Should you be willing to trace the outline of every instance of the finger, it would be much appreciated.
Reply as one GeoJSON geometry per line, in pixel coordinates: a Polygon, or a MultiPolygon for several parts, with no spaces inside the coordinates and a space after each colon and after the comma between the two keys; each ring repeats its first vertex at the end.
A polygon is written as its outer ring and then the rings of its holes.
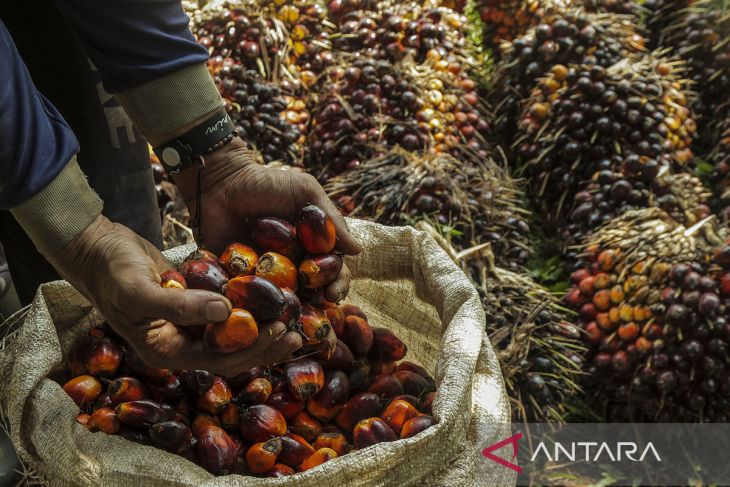
{"type": "Polygon", "coordinates": [[[182,326],[202,325],[212,322],[219,322],[227,319],[232,308],[231,303],[222,295],[210,291],[171,289],[161,287],[155,283],[147,283],[135,289],[135,300],[132,304],[142,313],[145,321],[163,319],[182,326]]]}
{"type": "Polygon", "coordinates": [[[331,302],[337,303],[343,300],[347,295],[349,291],[351,274],[347,266],[343,264],[341,271],[336,280],[325,288],[325,298],[331,302]]]}

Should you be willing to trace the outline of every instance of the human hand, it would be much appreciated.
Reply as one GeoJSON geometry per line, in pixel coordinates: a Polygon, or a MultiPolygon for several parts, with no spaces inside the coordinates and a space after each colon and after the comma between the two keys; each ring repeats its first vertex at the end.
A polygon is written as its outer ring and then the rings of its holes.
{"type": "Polygon", "coordinates": [[[287,332],[284,324],[279,322],[261,325],[257,341],[243,351],[227,354],[214,353],[207,350],[203,341],[193,339],[184,327],[226,320],[232,307],[224,296],[209,291],[170,289],[160,287],[160,273],[173,267],[154,246],[125,227],[111,222],[101,215],[90,226],[59,251],[46,256],[60,274],[94,304],[116,332],[129,343],[147,365],[157,368],[186,369],[205,369],[221,375],[232,376],[256,366],[270,365],[288,360],[292,357],[292,353],[301,347],[301,339],[297,333],[287,332]]]}

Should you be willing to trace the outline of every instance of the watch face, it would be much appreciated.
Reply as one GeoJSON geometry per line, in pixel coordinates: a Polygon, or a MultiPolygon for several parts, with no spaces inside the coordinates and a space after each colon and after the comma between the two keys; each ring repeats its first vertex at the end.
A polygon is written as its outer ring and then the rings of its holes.
{"type": "Polygon", "coordinates": [[[172,147],[167,147],[162,151],[161,158],[163,163],[172,168],[176,168],[180,165],[181,161],[180,155],[178,151],[172,147]]]}

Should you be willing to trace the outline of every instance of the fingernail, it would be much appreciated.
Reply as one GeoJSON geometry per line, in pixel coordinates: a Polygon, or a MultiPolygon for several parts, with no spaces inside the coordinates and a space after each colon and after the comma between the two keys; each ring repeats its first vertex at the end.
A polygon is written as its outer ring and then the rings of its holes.
{"type": "Polygon", "coordinates": [[[230,314],[227,306],[224,302],[218,301],[212,301],[207,303],[206,308],[206,320],[213,322],[218,322],[226,320],[230,314]]]}
{"type": "Polygon", "coordinates": [[[273,325],[270,330],[271,336],[278,338],[285,334],[287,330],[285,325],[280,323],[276,323],[278,324],[273,325]]]}

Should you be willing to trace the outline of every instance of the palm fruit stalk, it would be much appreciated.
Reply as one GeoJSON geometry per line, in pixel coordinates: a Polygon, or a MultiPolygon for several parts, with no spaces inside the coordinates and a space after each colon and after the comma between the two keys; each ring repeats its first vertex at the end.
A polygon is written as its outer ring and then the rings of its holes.
{"type": "Polygon", "coordinates": [[[727,325],[727,287],[730,277],[726,268],[730,251],[712,215],[690,227],[681,225],[659,208],[650,208],[625,213],[600,229],[585,242],[580,266],[572,275],[573,286],[564,297],[567,305],[579,313],[583,341],[589,348],[584,385],[590,402],[611,421],[727,421],[727,403],[730,392],[727,373],[730,332],[727,325]]]}
{"type": "MultiPolygon", "coordinates": [[[[600,66],[554,66],[549,76],[543,79],[526,106],[520,124],[520,134],[515,144],[531,182],[531,195],[550,221],[560,226],[573,206],[572,198],[582,184],[603,171],[610,171],[630,178],[631,189],[624,182],[608,195],[617,203],[626,198],[641,205],[643,196],[633,192],[635,183],[642,182],[644,188],[652,188],[658,175],[666,171],[682,171],[692,160],[691,142],[696,129],[685,90],[687,82],[681,78],[681,64],[655,56],[646,56],[637,62],[622,61],[606,69],[600,66]]],[[[610,208],[617,204],[608,202],[610,208]]]]}
{"type": "Polygon", "coordinates": [[[523,196],[516,182],[512,180],[505,169],[489,158],[464,162],[448,154],[440,154],[430,151],[420,155],[397,148],[384,155],[368,160],[359,166],[332,179],[326,187],[332,198],[352,216],[362,217],[386,224],[412,224],[420,220],[429,220],[450,234],[455,245],[461,249],[484,242],[491,243],[500,266],[520,270],[531,256],[528,234],[527,212],[522,206],[523,196]]]}
{"type": "Polygon", "coordinates": [[[642,5],[644,12],[644,24],[645,28],[648,32],[648,45],[650,49],[657,49],[666,44],[666,38],[667,28],[678,21],[676,20],[682,17],[684,10],[692,4],[696,0],[645,0],[642,5]]]}
{"type": "Polygon", "coordinates": [[[640,16],[645,11],[637,0],[584,0],[576,3],[579,3],[587,12],[611,13],[616,14],[640,16]]]}

